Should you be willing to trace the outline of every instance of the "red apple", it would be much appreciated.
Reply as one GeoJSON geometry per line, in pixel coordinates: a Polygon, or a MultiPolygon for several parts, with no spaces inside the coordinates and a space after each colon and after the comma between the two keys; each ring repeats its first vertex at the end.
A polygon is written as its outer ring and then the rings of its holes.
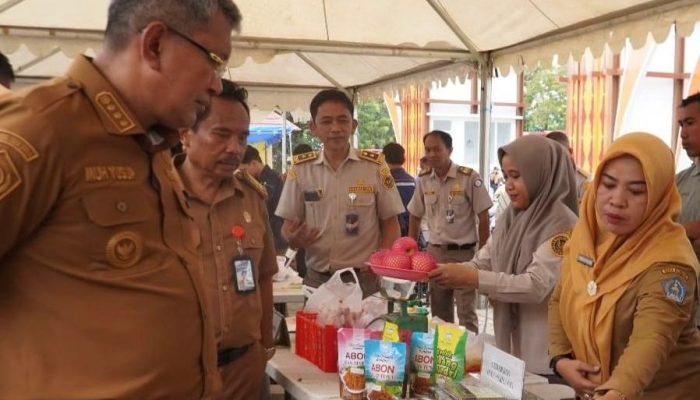
{"type": "Polygon", "coordinates": [[[411,268],[414,270],[424,272],[429,272],[437,268],[437,264],[435,260],[429,253],[425,252],[416,252],[411,258],[411,268]]]}
{"type": "Polygon", "coordinates": [[[392,246],[392,250],[395,251],[402,252],[410,256],[414,254],[418,249],[418,244],[413,238],[409,237],[400,237],[394,242],[392,246]]]}
{"type": "Polygon", "coordinates": [[[399,269],[411,269],[411,261],[410,257],[406,254],[391,250],[393,251],[389,251],[385,254],[383,262],[385,267],[399,269]]]}
{"type": "Polygon", "coordinates": [[[371,255],[369,261],[370,264],[382,266],[384,265],[384,259],[385,255],[391,250],[384,249],[376,252],[371,255]]]}

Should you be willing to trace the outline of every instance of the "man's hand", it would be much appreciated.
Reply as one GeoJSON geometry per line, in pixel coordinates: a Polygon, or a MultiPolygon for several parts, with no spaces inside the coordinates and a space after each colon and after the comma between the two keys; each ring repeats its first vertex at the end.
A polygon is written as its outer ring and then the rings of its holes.
{"type": "Polygon", "coordinates": [[[561,358],[554,367],[557,372],[572,386],[577,393],[586,393],[592,396],[594,389],[599,385],[587,379],[588,373],[597,373],[600,371],[600,367],[596,366],[592,366],[581,361],[573,359],[561,358]]]}
{"type": "Polygon", "coordinates": [[[305,248],[316,242],[320,237],[320,231],[316,228],[310,228],[308,225],[297,220],[285,220],[282,227],[282,232],[289,245],[294,248],[305,248]]]}
{"type": "Polygon", "coordinates": [[[438,264],[438,268],[428,273],[428,277],[434,282],[443,287],[460,289],[467,288],[476,288],[478,285],[478,271],[472,264],[459,264],[452,263],[448,264],[438,264]]]}

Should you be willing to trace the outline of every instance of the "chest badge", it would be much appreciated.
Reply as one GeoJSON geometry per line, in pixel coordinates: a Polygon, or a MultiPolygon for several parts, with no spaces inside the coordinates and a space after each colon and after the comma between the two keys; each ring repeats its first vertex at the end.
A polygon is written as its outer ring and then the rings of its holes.
{"type": "Polygon", "coordinates": [[[141,259],[143,251],[143,241],[138,233],[130,231],[124,231],[113,235],[109,240],[106,247],[106,258],[109,264],[117,268],[123,269],[132,267],[141,259]]]}
{"type": "Polygon", "coordinates": [[[252,222],[252,218],[251,214],[247,211],[244,211],[243,214],[244,219],[246,223],[250,223],[252,222]]]}

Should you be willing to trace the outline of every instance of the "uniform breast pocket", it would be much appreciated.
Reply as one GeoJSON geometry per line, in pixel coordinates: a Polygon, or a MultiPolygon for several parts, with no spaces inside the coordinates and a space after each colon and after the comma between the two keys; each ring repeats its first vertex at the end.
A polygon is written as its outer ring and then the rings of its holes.
{"type": "Polygon", "coordinates": [[[159,265],[164,252],[154,251],[154,247],[162,243],[153,241],[161,237],[159,216],[157,204],[149,204],[158,200],[140,188],[107,188],[93,190],[82,195],[81,201],[90,224],[85,225],[82,239],[84,248],[90,259],[89,269],[96,271],[100,270],[121,275],[141,272],[159,265]]]}
{"type": "Polygon", "coordinates": [[[431,193],[429,194],[424,194],[425,211],[427,215],[431,216],[435,214],[438,210],[438,196],[435,194],[431,193]]]}
{"type": "Polygon", "coordinates": [[[454,192],[450,192],[450,198],[451,204],[454,206],[460,206],[468,202],[468,201],[463,191],[452,191],[454,192]]]}
{"type": "MultiPolygon", "coordinates": [[[[255,281],[259,282],[259,271],[265,240],[265,233],[263,229],[257,227],[245,226],[246,233],[241,242],[241,248],[243,252],[243,256],[250,258],[253,263],[253,272],[255,281]]],[[[235,240],[231,239],[232,241],[230,245],[235,249],[233,256],[234,258],[240,255],[235,240]]],[[[236,273],[232,266],[229,272],[232,279],[236,279],[236,273]]],[[[233,262],[233,258],[230,263],[231,264],[233,262]]]]}

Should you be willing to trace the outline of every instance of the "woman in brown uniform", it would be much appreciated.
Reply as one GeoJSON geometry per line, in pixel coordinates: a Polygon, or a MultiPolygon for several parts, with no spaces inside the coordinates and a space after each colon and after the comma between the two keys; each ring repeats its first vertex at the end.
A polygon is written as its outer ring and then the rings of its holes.
{"type": "Polygon", "coordinates": [[[674,158],[669,148],[660,139],[648,134],[636,133],[623,136],[612,145],[597,170],[592,190],[586,192],[580,210],[580,219],[573,232],[565,255],[561,279],[551,299],[549,311],[551,366],[585,399],[697,399],[700,379],[700,336],[692,318],[696,307],[698,262],[681,226],[674,222],[680,211],[681,201],[674,180],[674,158]]]}

